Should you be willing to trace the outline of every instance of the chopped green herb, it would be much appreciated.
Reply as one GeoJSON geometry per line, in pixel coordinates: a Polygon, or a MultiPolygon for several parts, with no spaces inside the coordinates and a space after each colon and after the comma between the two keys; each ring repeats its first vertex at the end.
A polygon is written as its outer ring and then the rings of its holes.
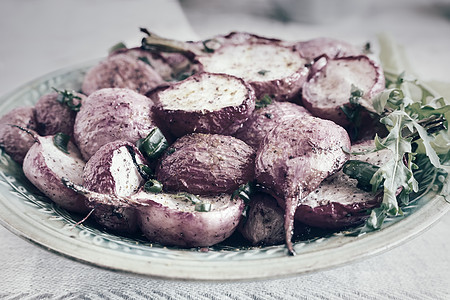
{"type": "Polygon", "coordinates": [[[359,100],[363,97],[364,93],[364,91],[360,89],[356,86],[352,84],[351,87],[351,89],[349,101],[352,104],[358,104],[359,100]]]}
{"type": "Polygon", "coordinates": [[[144,188],[145,192],[150,193],[158,193],[162,191],[163,187],[162,183],[154,179],[150,179],[152,180],[148,180],[144,185],[144,188]]]}
{"type": "Polygon", "coordinates": [[[253,191],[253,187],[251,183],[247,183],[239,186],[239,188],[232,193],[232,195],[231,199],[235,199],[237,197],[241,198],[246,203],[248,203],[250,200],[250,195],[251,195],[253,191]]]}
{"type": "Polygon", "coordinates": [[[53,142],[56,147],[63,152],[67,154],[69,154],[69,152],[67,148],[70,140],[70,136],[66,134],[60,132],[60,133],[55,134],[53,138],[53,142]]]}
{"type": "Polygon", "coordinates": [[[195,211],[200,212],[207,212],[211,211],[211,203],[206,203],[203,202],[195,204],[195,211]]]}
{"type": "Polygon", "coordinates": [[[191,204],[195,204],[202,203],[202,202],[196,195],[185,192],[182,192],[177,194],[173,197],[177,198],[181,198],[189,201],[193,203],[191,204]]]}
{"type": "Polygon", "coordinates": [[[194,210],[200,212],[208,212],[210,211],[212,206],[211,203],[204,202],[197,197],[196,195],[185,192],[181,192],[173,196],[176,198],[180,198],[184,200],[189,201],[194,205],[195,205],[194,210]]]}
{"type": "Polygon", "coordinates": [[[272,104],[273,100],[272,99],[269,95],[265,94],[261,99],[256,101],[255,106],[256,109],[258,109],[266,107],[271,104],[272,104]]]}
{"type": "Polygon", "coordinates": [[[177,81],[182,81],[188,78],[194,74],[195,72],[185,72],[181,73],[176,75],[178,76],[175,76],[174,80],[177,81]]]}
{"type": "Polygon", "coordinates": [[[158,157],[162,155],[169,145],[167,141],[162,133],[159,128],[155,127],[151,131],[146,138],[140,139],[138,140],[136,145],[145,157],[151,160],[157,159],[158,157]]]}
{"type": "Polygon", "coordinates": [[[263,69],[257,72],[258,74],[263,76],[269,72],[271,71],[263,69]]]}

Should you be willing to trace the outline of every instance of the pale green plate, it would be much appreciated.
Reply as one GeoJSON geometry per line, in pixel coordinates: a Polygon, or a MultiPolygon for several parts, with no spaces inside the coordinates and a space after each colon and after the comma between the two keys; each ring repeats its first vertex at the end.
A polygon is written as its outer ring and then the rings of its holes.
{"type": "MultiPolygon", "coordinates": [[[[448,186],[449,180],[445,173],[429,167],[421,174],[417,174],[421,184],[421,191],[413,204],[404,209],[404,217],[388,220],[385,227],[381,230],[356,237],[338,233],[295,243],[296,257],[286,256],[286,250],[283,245],[258,248],[223,246],[214,247],[205,252],[198,249],[180,249],[163,247],[156,244],[152,244],[140,237],[123,237],[106,232],[88,223],[75,227],[74,225],[82,216],[73,215],[58,207],[38,192],[25,178],[19,166],[10,160],[8,156],[0,152],[0,220],[3,225],[17,235],[55,253],[99,267],[160,278],[190,280],[215,281],[262,279],[297,275],[342,265],[365,258],[392,248],[421,233],[436,221],[450,209],[450,204],[439,194],[444,184],[448,186]]],[[[85,72],[93,63],[59,71],[42,77],[22,87],[0,99],[0,110],[3,114],[15,107],[35,104],[40,96],[51,91],[52,87],[78,90],[85,72]]]]}

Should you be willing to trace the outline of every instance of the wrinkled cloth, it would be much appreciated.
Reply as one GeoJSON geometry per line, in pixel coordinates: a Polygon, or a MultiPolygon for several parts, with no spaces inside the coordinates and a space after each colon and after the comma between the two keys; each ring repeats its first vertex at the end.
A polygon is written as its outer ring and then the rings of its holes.
{"type": "MultiPolygon", "coordinates": [[[[305,39],[321,36],[342,38],[351,42],[363,42],[381,31],[389,31],[406,49],[413,68],[428,80],[448,79],[450,40],[449,6],[437,1],[397,1],[391,6],[390,1],[367,1],[375,6],[361,11],[359,17],[350,16],[332,23],[309,23],[290,22],[288,17],[280,21],[280,11],[275,15],[272,1],[257,0],[247,1],[213,1],[208,5],[203,1],[181,0],[182,7],[177,1],[116,0],[102,1],[75,0],[61,1],[52,0],[32,1],[2,0],[0,6],[0,96],[33,79],[54,70],[105,56],[109,47],[121,41],[136,46],[142,36],[138,31],[138,26],[147,27],[161,35],[179,39],[189,40],[235,30],[250,31],[264,35],[289,39],[305,39]]],[[[315,273],[279,279],[257,281],[213,283],[161,280],[106,270],[71,260],[46,250],[22,239],[0,226],[0,299],[421,299],[450,299],[450,213],[447,213],[435,226],[414,239],[392,250],[358,262],[315,273]]]]}

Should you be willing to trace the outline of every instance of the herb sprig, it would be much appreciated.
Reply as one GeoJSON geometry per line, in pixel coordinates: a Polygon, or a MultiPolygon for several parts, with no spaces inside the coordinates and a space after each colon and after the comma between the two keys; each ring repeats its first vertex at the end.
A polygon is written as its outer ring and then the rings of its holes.
{"type": "Polygon", "coordinates": [[[67,107],[73,111],[78,112],[80,109],[82,104],[81,103],[81,97],[77,96],[74,91],[64,90],[59,90],[55,88],[52,88],[58,95],[56,100],[60,103],[67,106],[67,107]]]}
{"type": "Polygon", "coordinates": [[[382,186],[384,194],[381,206],[372,211],[364,226],[360,229],[359,233],[380,229],[386,217],[392,217],[402,215],[401,205],[409,203],[409,194],[418,192],[419,184],[414,175],[415,170],[420,169],[416,163],[416,156],[425,154],[430,163],[436,168],[448,171],[449,167],[442,164],[443,162],[438,155],[441,149],[448,152],[449,146],[448,118],[450,117],[450,105],[441,97],[433,98],[433,93],[419,82],[403,73],[398,76],[386,72],[387,89],[373,98],[373,109],[381,117],[380,122],[384,124],[389,132],[385,138],[375,137],[375,151],[383,149],[389,149],[392,155],[389,161],[377,170],[370,181],[374,192],[382,186]]]}

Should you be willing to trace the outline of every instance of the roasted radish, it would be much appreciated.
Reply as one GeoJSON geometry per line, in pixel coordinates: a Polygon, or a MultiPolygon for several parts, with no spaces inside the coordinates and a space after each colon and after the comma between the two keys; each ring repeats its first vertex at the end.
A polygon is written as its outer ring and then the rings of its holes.
{"type": "Polygon", "coordinates": [[[168,148],[165,154],[161,157],[160,162],[156,170],[157,179],[163,184],[165,190],[170,191],[184,191],[195,194],[212,195],[220,193],[231,193],[236,190],[239,186],[253,180],[254,164],[255,153],[253,149],[242,141],[230,136],[202,134],[191,134],[178,139],[175,143],[168,148]]]}
{"type": "Polygon", "coordinates": [[[90,69],[84,78],[82,86],[82,90],[84,94],[89,95],[100,89],[107,88],[127,88],[142,94],[144,94],[164,82],[160,75],[148,64],[143,61],[134,59],[124,54],[120,54],[111,56],[97,65],[90,69]]]}
{"type": "MultiPolygon", "coordinates": [[[[100,148],[89,160],[86,164],[83,175],[83,185],[88,189],[95,192],[123,197],[129,196],[137,192],[140,187],[144,184],[144,177],[148,176],[142,173],[145,168],[145,159],[136,147],[132,143],[121,141],[116,141],[107,144],[100,148]]],[[[87,206],[93,210],[93,215],[96,221],[101,225],[110,230],[127,233],[131,233],[137,231],[137,219],[134,208],[126,206],[126,204],[118,205],[114,202],[110,203],[102,201],[96,201],[96,198],[92,198],[87,202],[87,206]]]]}
{"type": "Polygon", "coordinates": [[[195,72],[195,65],[183,55],[179,53],[167,53],[152,51],[148,51],[141,48],[137,47],[138,48],[122,49],[117,50],[109,55],[112,56],[123,54],[145,63],[152,67],[161,77],[164,81],[174,81],[178,80],[182,78],[183,74],[191,74],[195,72]]]}
{"type": "Polygon", "coordinates": [[[184,81],[174,84],[169,87],[157,90],[153,92],[149,95],[156,103],[154,111],[160,122],[164,123],[169,129],[173,135],[179,137],[189,133],[212,133],[229,135],[234,133],[248,118],[253,111],[255,106],[255,98],[253,89],[241,79],[230,75],[220,74],[201,73],[190,77],[184,81]]]}
{"type": "Polygon", "coordinates": [[[42,192],[57,204],[69,211],[81,213],[87,212],[84,197],[65,187],[61,181],[63,177],[70,179],[74,183],[81,184],[83,171],[85,164],[78,150],[73,143],[69,140],[69,136],[62,134],[42,137],[35,135],[36,142],[30,149],[25,157],[23,164],[23,170],[26,177],[42,192]]]}
{"type": "Polygon", "coordinates": [[[115,141],[102,146],[89,160],[86,164],[83,175],[83,185],[89,189],[99,193],[113,194],[119,196],[128,196],[136,192],[143,183],[144,179],[139,166],[145,165],[145,159],[137,148],[132,143],[121,141],[115,141]]]}
{"type": "Polygon", "coordinates": [[[232,44],[223,46],[208,55],[198,56],[197,58],[202,65],[204,71],[214,73],[223,73],[233,75],[242,78],[254,88],[256,94],[256,98],[259,99],[267,95],[279,101],[290,100],[297,96],[303,85],[307,77],[309,71],[306,66],[308,61],[304,58],[292,47],[287,47],[274,43],[270,44],[266,43],[244,43],[236,45],[232,44]]]}
{"type": "MultiPolygon", "coordinates": [[[[386,149],[375,152],[371,152],[361,155],[352,155],[351,160],[347,161],[342,170],[341,170],[327,178],[299,204],[295,216],[297,220],[305,224],[312,226],[329,229],[340,229],[360,224],[369,216],[370,210],[380,205],[382,198],[382,192],[372,192],[372,187],[370,183],[371,178],[378,168],[389,160],[390,156],[390,151],[386,149]]],[[[374,146],[374,141],[367,141],[352,145],[352,151],[358,153],[371,150],[374,146]]]]}
{"type": "Polygon", "coordinates": [[[239,230],[243,237],[253,245],[269,245],[281,243],[284,241],[285,237],[284,226],[284,211],[278,204],[276,199],[269,195],[264,193],[254,193],[251,197],[246,214],[246,216],[239,228],[239,230]]]}
{"type": "Polygon", "coordinates": [[[350,150],[350,142],[347,132],[341,127],[330,121],[308,116],[300,118],[289,118],[279,123],[274,129],[269,132],[262,142],[257,152],[255,172],[256,180],[265,187],[280,201],[280,205],[285,206],[285,222],[286,242],[290,253],[294,254],[291,241],[296,206],[327,177],[341,168],[350,155],[344,149],[350,150]]]}
{"type": "Polygon", "coordinates": [[[141,191],[140,193],[133,195],[132,199],[143,205],[136,205],[139,217],[141,230],[147,238],[151,241],[160,243],[164,245],[171,245],[185,247],[204,247],[213,245],[223,241],[233,233],[237,226],[241,218],[244,206],[244,202],[238,197],[232,198],[231,194],[224,194],[213,196],[196,196],[191,194],[181,193],[148,193],[141,191]]]}
{"type": "Polygon", "coordinates": [[[269,131],[279,122],[287,118],[294,117],[300,117],[303,115],[310,115],[310,113],[303,107],[290,102],[282,102],[274,101],[270,104],[264,105],[264,102],[257,103],[263,106],[256,109],[249,118],[243,125],[234,135],[236,137],[242,140],[252,147],[257,150],[262,140],[269,131]]]}
{"type": "Polygon", "coordinates": [[[363,54],[362,47],[360,48],[341,40],[330,38],[323,37],[321,38],[317,38],[305,41],[298,42],[296,45],[296,48],[300,53],[303,57],[307,58],[312,60],[320,56],[325,55],[330,58],[334,58],[350,56],[359,55],[363,54]]]}
{"type": "Polygon", "coordinates": [[[76,114],[80,109],[82,102],[87,96],[75,92],[64,90],[57,90],[55,92],[42,96],[35,105],[35,116],[37,124],[37,130],[39,134],[43,136],[48,135],[53,135],[59,132],[72,136],[73,134],[73,130],[76,114]]]}
{"type": "Polygon", "coordinates": [[[155,126],[151,114],[151,109],[153,102],[148,98],[131,90],[114,88],[110,88],[97,91],[87,97],[76,117],[74,127],[74,138],[85,160],[87,160],[102,146],[113,141],[120,140],[135,143],[140,139],[146,137],[155,126]]]}
{"type": "Polygon", "coordinates": [[[123,215],[124,211],[135,209],[138,217],[139,228],[149,240],[167,246],[194,247],[207,247],[221,242],[230,236],[236,228],[242,216],[244,205],[243,199],[227,194],[212,196],[197,196],[186,193],[162,193],[149,190],[145,187],[133,195],[124,197],[108,194],[97,193],[63,178],[64,185],[83,195],[91,202],[104,207],[115,207],[115,212],[128,219],[129,215],[123,215]]]}
{"type": "Polygon", "coordinates": [[[241,78],[250,84],[254,89],[258,99],[268,95],[279,101],[291,100],[297,97],[307,77],[309,60],[302,57],[293,44],[285,43],[279,40],[261,37],[253,34],[238,32],[233,32],[227,35],[219,35],[203,41],[193,42],[184,42],[171,40],[163,38],[144,30],[149,36],[142,41],[142,48],[157,49],[169,51],[178,51],[189,57],[200,64],[199,71],[214,73],[222,73],[236,76],[241,78]]]}
{"type": "Polygon", "coordinates": [[[357,187],[357,181],[349,177],[341,171],[339,171],[324,180],[317,188],[301,201],[295,214],[295,218],[299,221],[308,225],[326,229],[341,229],[362,223],[370,214],[370,209],[377,207],[381,202],[382,198],[380,194],[375,194],[357,187]]]}
{"type": "Polygon", "coordinates": [[[385,83],[384,74],[379,65],[366,56],[356,56],[332,59],[328,59],[324,57],[318,60],[315,65],[319,65],[318,67],[312,66],[316,71],[305,84],[302,91],[302,97],[303,105],[314,115],[318,117],[331,120],[342,126],[348,126],[350,122],[342,107],[346,106],[351,108],[350,98],[353,96],[357,98],[361,97],[368,100],[384,89],[385,83]]]}

